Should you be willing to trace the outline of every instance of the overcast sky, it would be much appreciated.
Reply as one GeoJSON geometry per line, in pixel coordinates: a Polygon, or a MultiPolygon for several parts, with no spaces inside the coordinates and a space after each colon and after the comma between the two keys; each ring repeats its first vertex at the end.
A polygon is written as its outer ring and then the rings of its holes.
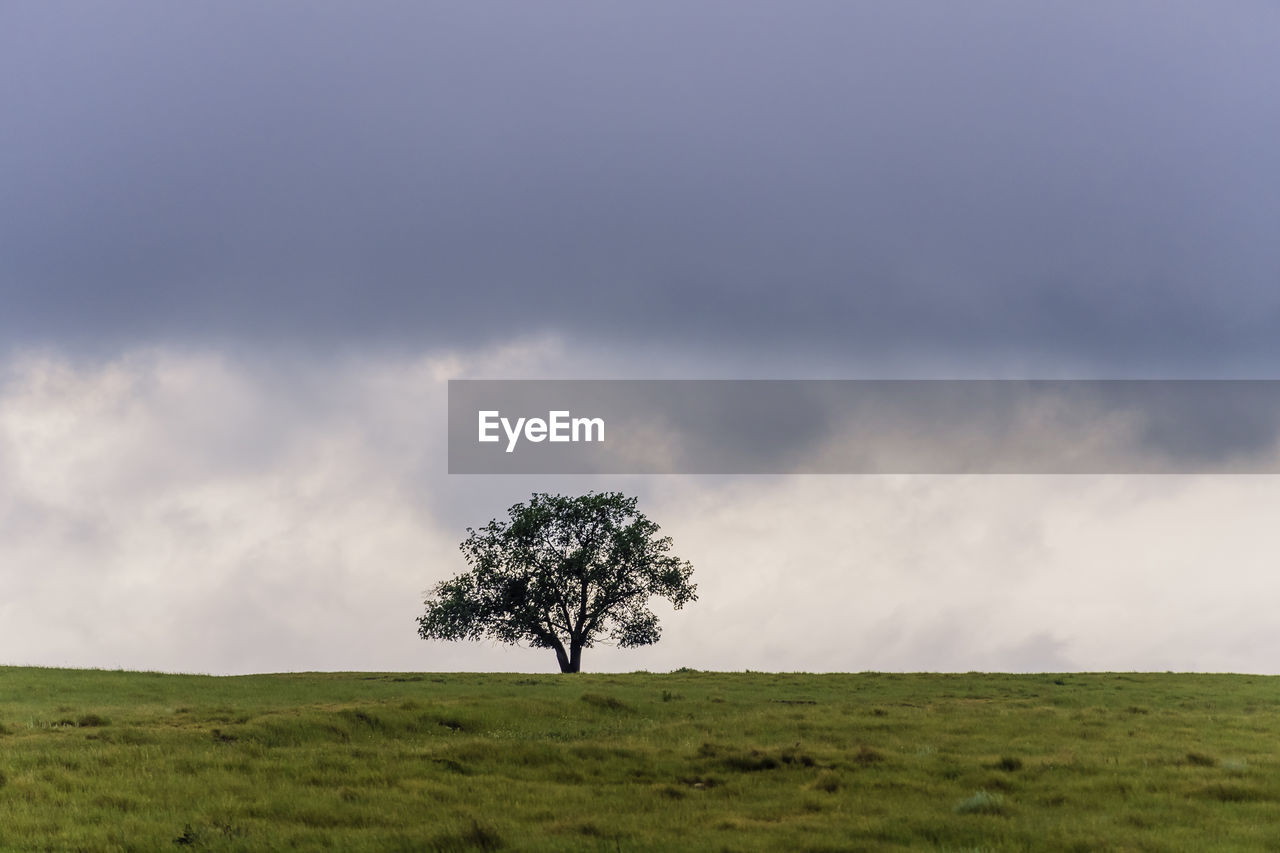
{"type": "Polygon", "coordinates": [[[413,624],[425,588],[463,568],[456,546],[464,533],[535,490],[627,489],[695,564],[703,600],[666,620],[667,637],[652,650],[592,652],[586,668],[921,669],[1225,669],[1280,672],[1280,629],[1273,627],[1276,479],[1269,477],[484,478],[446,475],[444,383],[448,378],[1280,377],[1280,10],[1273,3],[751,3],[157,3],[9,2],[0,9],[0,457],[0,662],[223,672],[311,669],[549,669],[547,653],[418,641],[413,624]]]}

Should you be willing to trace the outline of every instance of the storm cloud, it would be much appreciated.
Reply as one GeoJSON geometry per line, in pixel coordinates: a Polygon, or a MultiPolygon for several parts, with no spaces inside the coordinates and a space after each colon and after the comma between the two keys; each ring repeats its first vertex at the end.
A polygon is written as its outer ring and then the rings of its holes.
{"type": "Polygon", "coordinates": [[[1280,69],[1280,13],[1269,3],[1205,4],[813,3],[506,4],[336,3],[133,4],[8,4],[0,28],[0,98],[7,124],[0,160],[0,332],[8,342],[112,348],[157,340],[344,346],[468,345],[547,331],[588,340],[802,353],[813,372],[856,356],[935,354],[1068,364],[1096,376],[1256,373],[1278,354],[1280,104],[1269,92],[1280,69]]]}

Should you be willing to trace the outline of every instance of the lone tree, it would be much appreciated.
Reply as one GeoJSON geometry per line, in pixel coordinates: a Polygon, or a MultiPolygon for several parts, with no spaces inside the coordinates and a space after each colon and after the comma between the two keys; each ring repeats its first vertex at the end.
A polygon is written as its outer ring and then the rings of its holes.
{"type": "Polygon", "coordinates": [[[605,638],[624,648],[653,644],[661,637],[657,616],[646,607],[651,596],[666,597],[677,610],[696,598],[691,565],[669,554],[672,539],[658,536],[659,526],[636,510],[637,499],[614,491],[575,497],[534,493],[529,501],[511,506],[508,521],[493,520],[479,530],[471,528],[460,547],[471,570],[434,586],[417,630],[422,639],[477,640],[488,637],[507,643],[554,649],[562,672],[579,672],[582,650],[605,638]]]}

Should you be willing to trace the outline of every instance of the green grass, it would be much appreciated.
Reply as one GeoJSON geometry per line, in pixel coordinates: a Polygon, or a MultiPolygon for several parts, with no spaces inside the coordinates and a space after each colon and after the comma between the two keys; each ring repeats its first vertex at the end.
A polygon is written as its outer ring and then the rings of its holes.
{"type": "Polygon", "coordinates": [[[1280,848],[1279,677],[1162,674],[964,675],[701,673],[547,676],[492,674],[320,674],[217,677],[0,667],[0,849],[25,851],[288,850],[385,851],[948,850],[1259,850],[1280,848]]]}

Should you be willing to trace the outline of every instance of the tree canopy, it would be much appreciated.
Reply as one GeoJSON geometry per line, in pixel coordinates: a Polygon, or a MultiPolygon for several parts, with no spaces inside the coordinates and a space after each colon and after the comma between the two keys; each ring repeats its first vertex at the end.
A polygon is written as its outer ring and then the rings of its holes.
{"type": "Polygon", "coordinates": [[[659,526],[637,510],[637,499],[615,491],[572,497],[539,493],[509,509],[507,520],[494,519],[480,529],[468,528],[468,537],[459,545],[471,570],[435,585],[425,603],[427,611],[418,618],[418,633],[423,639],[472,640],[491,638],[506,643],[553,649],[562,672],[579,672],[582,650],[601,640],[626,648],[655,644],[662,633],[656,616],[647,605],[654,596],[668,600],[676,610],[696,599],[696,585],[691,583],[692,565],[670,554],[672,539],[659,535],[659,526]]]}

